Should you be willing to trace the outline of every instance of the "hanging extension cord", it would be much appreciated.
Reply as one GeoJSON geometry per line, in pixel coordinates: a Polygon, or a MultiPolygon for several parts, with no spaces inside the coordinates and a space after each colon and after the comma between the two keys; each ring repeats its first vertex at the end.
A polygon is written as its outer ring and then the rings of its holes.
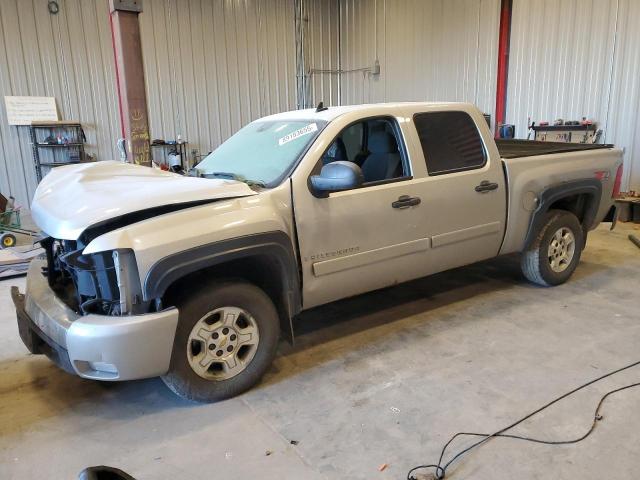
{"type": "Polygon", "coordinates": [[[640,365],[640,360],[633,363],[610,372],[594,379],[558,397],[506,427],[499,430],[492,434],[468,432],[459,432],[452,436],[444,446],[442,450],[437,464],[420,465],[413,468],[407,473],[407,480],[419,480],[413,474],[419,470],[432,469],[431,476],[437,480],[444,480],[447,470],[454,462],[467,453],[493,438],[500,437],[550,445],[564,445],[577,443],[587,438],[595,429],[597,423],[603,418],[600,414],[600,410],[604,402],[609,396],[624,390],[640,386],[640,383],[635,383],[609,391],[603,395],[597,405],[591,426],[585,434],[577,438],[569,440],[550,441],[505,433],[551,406],[581,390],[613,375],[640,365]],[[483,437],[482,439],[457,453],[447,462],[443,466],[443,459],[448,448],[455,439],[462,436],[483,437]]]}

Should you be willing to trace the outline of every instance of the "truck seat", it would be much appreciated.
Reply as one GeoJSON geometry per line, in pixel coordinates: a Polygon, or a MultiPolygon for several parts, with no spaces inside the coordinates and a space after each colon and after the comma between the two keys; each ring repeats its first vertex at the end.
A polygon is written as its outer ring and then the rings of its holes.
{"type": "Polygon", "coordinates": [[[371,182],[394,178],[401,176],[402,172],[401,167],[401,158],[398,150],[398,146],[394,135],[385,131],[376,131],[371,134],[368,143],[368,149],[371,152],[362,165],[362,170],[365,182],[371,182]]]}

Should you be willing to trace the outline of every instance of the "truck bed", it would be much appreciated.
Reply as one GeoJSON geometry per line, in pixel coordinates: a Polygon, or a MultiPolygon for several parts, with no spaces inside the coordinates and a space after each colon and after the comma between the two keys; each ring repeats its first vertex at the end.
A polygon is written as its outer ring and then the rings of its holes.
{"type": "Polygon", "coordinates": [[[548,142],[529,140],[496,139],[496,144],[501,157],[507,159],[571,152],[589,150],[615,148],[610,144],[584,144],[576,143],[548,142]]]}

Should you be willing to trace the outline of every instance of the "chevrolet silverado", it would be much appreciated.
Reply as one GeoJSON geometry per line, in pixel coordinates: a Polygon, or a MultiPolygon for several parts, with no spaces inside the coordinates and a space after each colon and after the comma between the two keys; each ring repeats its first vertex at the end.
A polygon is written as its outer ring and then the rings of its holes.
{"type": "Polygon", "coordinates": [[[177,394],[196,401],[213,401],[236,395],[257,383],[274,358],[279,338],[293,339],[292,321],[302,310],[500,255],[520,252],[523,275],[536,284],[548,287],[566,282],[577,266],[589,232],[610,213],[622,174],[622,152],[611,145],[563,144],[528,141],[495,141],[479,109],[462,103],[399,103],[307,109],[273,115],[251,122],[202,160],[189,176],[110,161],[56,168],[39,184],[33,200],[31,215],[44,234],[41,243],[47,254],[31,264],[25,293],[12,289],[21,338],[32,353],[44,353],[68,372],[90,379],[116,381],[158,376],[177,394]]]}

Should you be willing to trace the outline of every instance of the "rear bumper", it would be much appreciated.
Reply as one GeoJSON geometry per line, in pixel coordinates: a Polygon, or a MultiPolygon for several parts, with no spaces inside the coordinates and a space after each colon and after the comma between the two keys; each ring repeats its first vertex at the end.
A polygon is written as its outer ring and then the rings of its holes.
{"type": "Polygon", "coordinates": [[[41,271],[44,261],[33,260],[27,276],[27,288],[24,296],[13,286],[11,293],[16,309],[20,336],[27,347],[33,354],[45,354],[66,371],[90,379],[118,381],[152,377],[164,374],[168,371],[179,312],[174,308],[155,313],[127,316],[78,315],[57,298],[41,271]]]}

